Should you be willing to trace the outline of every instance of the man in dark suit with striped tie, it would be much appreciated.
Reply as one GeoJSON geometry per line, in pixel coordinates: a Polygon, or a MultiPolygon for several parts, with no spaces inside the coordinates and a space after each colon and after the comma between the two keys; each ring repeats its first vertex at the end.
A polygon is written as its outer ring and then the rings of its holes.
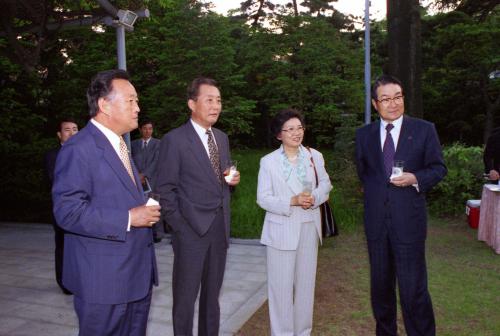
{"type": "Polygon", "coordinates": [[[160,203],[167,221],[172,229],[172,242],[174,254],[173,279],[173,326],[175,335],[192,335],[193,325],[194,307],[198,292],[200,292],[199,309],[198,335],[217,336],[219,332],[220,309],[218,300],[224,274],[230,229],[230,186],[238,185],[240,178],[238,173],[227,183],[222,175],[230,158],[230,149],[227,135],[213,126],[217,121],[221,112],[221,96],[215,80],[201,77],[194,80],[188,88],[188,106],[191,111],[191,118],[183,125],[167,133],[161,140],[156,189],[161,195],[160,203]]]}
{"type": "Polygon", "coordinates": [[[356,157],[357,171],[363,186],[365,211],[364,219],[370,263],[371,293],[372,308],[376,323],[376,335],[397,335],[396,312],[396,279],[398,286],[404,322],[407,335],[435,335],[435,323],[431,299],[428,289],[425,256],[425,243],[427,227],[425,194],[445,177],[447,170],[443,160],[441,148],[434,125],[426,121],[404,116],[404,98],[402,85],[399,80],[391,76],[383,75],[374,82],[372,89],[372,104],[379,114],[380,120],[358,129],[356,133],[356,157]],[[404,162],[404,173],[391,176],[395,160],[404,162]]]}
{"type": "Polygon", "coordinates": [[[122,135],[137,128],[139,109],[137,92],[129,80],[129,74],[123,70],[109,70],[100,72],[93,78],[87,92],[90,120],[82,130],[68,140],[59,152],[55,170],[53,190],[54,214],[58,224],[65,230],[63,285],[74,294],[74,306],[79,322],[79,336],[115,335],[120,336],[145,336],[152,293],[152,286],[158,284],[158,275],[151,226],[160,218],[160,205],[147,206],[137,171],[130,157],[122,135]]]}

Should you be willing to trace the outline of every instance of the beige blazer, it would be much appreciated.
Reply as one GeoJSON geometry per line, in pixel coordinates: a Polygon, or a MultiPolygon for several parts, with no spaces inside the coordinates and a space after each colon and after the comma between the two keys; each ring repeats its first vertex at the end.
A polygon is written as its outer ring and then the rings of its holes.
{"type": "Polygon", "coordinates": [[[328,200],[329,193],[332,188],[330,179],[325,169],[323,155],[318,151],[311,149],[312,154],[318,175],[318,187],[316,187],[313,166],[310,160],[311,153],[304,147],[300,146],[306,155],[307,169],[307,178],[313,182],[313,189],[312,194],[315,199],[314,205],[309,209],[305,210],[298,206],[290,206],[290,199],[301,191],[293,190],[287,183],[282,173],[281,162],[282,147],[268,154],[261,159],[258,178],[257,197],[257,204],[266,211],[261,238],[261,243],[281,250],[296,250],[298,245],[302,223],[313,221],[321,241],[321,222],[319,205],[328,200]]]}

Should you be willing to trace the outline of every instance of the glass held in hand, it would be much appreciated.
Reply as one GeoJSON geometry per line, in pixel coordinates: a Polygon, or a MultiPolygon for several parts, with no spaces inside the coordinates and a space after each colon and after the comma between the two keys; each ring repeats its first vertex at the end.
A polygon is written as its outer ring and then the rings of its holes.
{"type": "Polygon", "coordinates": [[[399,177],[403,175],[404,167],[404,161],[400,160],[395,160],[393,164],[391,176],[390,178],[393,179],[391,178],[399,177]]]}
{"type": "Polygon", "coordinates": [[[312,192],[312,181],[308,180],[303,180],[305,181],[302,181],[303,188],[302,192],[308,196],[310,196],[312,192]]]}
{"type": "Polygon", "coordinates": [[[226,162],[224,172],[223,171],[224,178],[227,183],[230,183],[237,171],[237,161],[231,160],[230,160],[226,162]]]}
{"type": "MultiPolygon", "coordinates": [[[[149,194],[148,192],[148,199],[146,205],[146,206],[150,206],[159,205],[160,199],[160,194],[156,193],[154,193],[150,192],[149,194]]],[[[150,223],[154,224],[157,222],[152,222],[150,223]]]]}

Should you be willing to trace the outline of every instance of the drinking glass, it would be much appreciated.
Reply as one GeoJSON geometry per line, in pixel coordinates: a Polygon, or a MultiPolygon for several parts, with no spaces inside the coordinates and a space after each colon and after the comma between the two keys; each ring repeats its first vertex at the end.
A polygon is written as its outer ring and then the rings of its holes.
{"type": "Polygon", "coordinates": [[[404,161],[400,160],[395,160],[393,164],[391,178],[398,177],[403,175],[404,165],[404,161]]]}
{"type": "Polygon", "coordinates": [[[312,185],[313,185],[311,180],[305,180],[303,181],[302,182],[303,186],[303,190],[302,192],[307,195],[310,196],[312,192],[312,185]]]}

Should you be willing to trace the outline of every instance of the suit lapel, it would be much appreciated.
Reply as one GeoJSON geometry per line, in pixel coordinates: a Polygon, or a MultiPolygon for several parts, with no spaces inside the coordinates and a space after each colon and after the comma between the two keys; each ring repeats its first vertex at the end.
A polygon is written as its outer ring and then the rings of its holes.
{"type": "Polygon", "coordinates": [[[381,173],[382,171],[385,176],[385,169],[383,156],[382,147],[380,136],[380,120],[372,123],[371,126],[368,147],[368,153],[372,153],[375,160],[375,165],[381,173]]]}
{"type": "Polygon", "coordinates": [[[144,198],[140,189],[140,182],[137,171],[132,159],[129,155],[136,185],[133,182],[120,158],[105,135],[90,122],[89,124],[97,146],[102,150],[104,159],[109,165],[127,190],[140,202],[144,202],[144,198]]]}
{"type": "Polygon", "coordinates": [[[397,149],[395,155],[395,160],[404,160],[407,155],[405,154],[411,151],[411,146],[413,142],[413,136],[412,121],[410,117],[403,116],[403,119],[400,133],[398,141],[397,149]]]}
{"type": "Polygon", "coordinates": [[[212,127],[212,131],[213,131],[215,137],[216,143],[219,153],[220,165],[221,169],[221,173],[223,173],[225,169],[226,169],[230,159],[228,156],[228,152],[229,152],[221,132],[219,130],[212,127]]]}
{"type": "MultiPolygon", "coordinates": [[[[202,169],[208,177],[208,179],[214,183],[218,187],[222,186],[218,181],[205,148],[201,140],[193,126],[191,125],[191,121],[189,121],[184,125],[187,137],[190,143],[190,148],[199,164],[202,169]]],[[[220,154],[220,148],[219,150],[219,156],[220,154]]]]}

